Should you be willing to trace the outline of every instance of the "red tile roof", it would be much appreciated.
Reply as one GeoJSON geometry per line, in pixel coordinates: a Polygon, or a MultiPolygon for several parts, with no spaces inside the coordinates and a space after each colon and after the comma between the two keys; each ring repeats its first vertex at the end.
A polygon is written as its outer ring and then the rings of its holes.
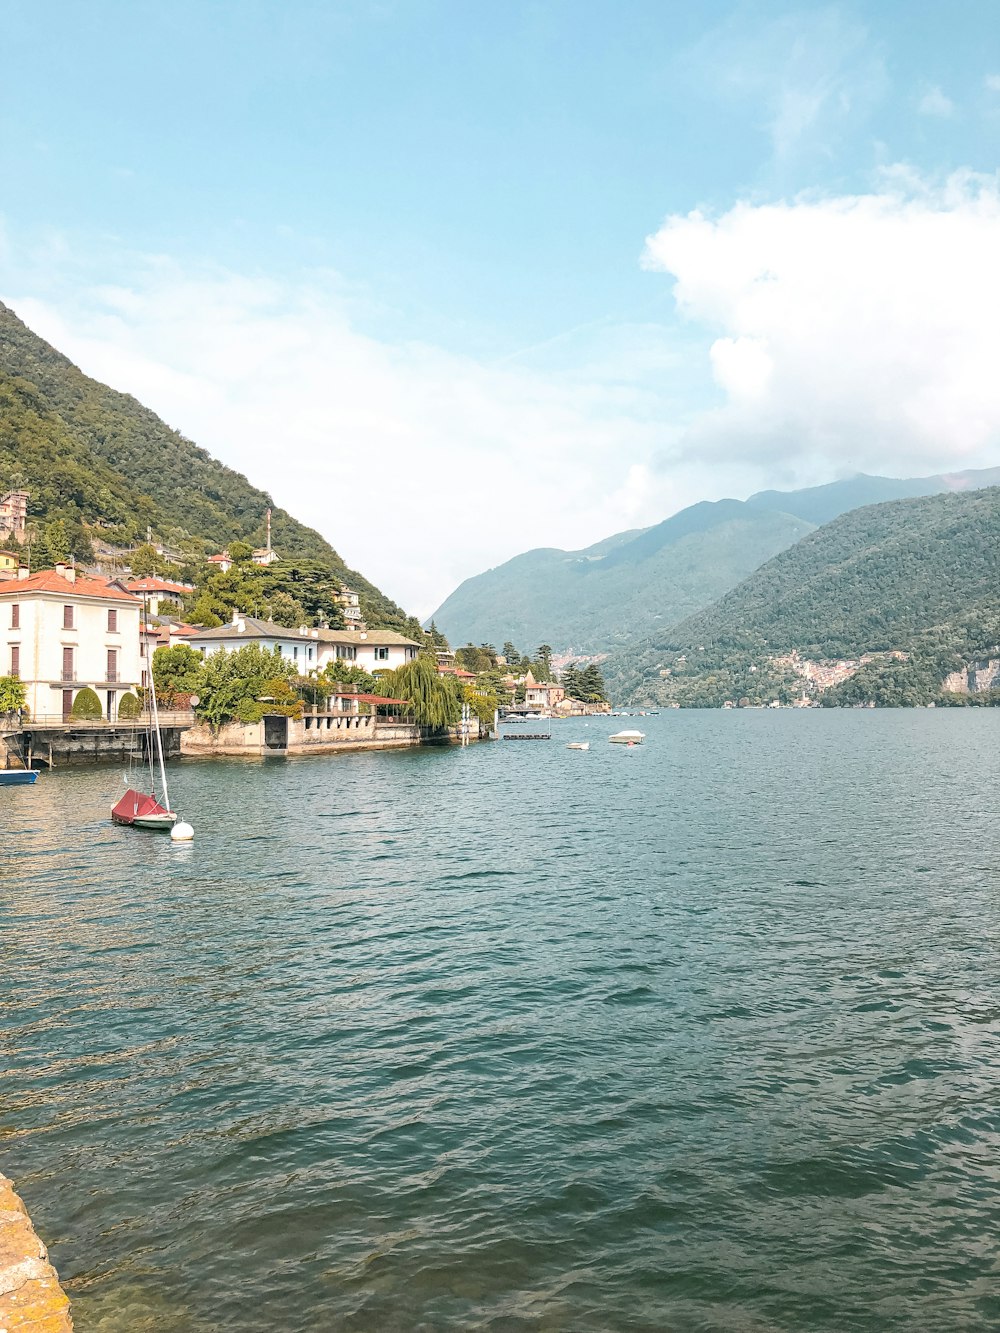
{"type": "Polygon", "coordinates": [[[104,600],[125,601],[135,605],[139,600],[100,576],[89,576],[78,573],[73,581],[53,570],[43,570],[24,579],[16,579],[0,582],[0,596],[22,596],[27,593],[38,592],[48,592],[70,597],[86,597],[104,600]]]}
{"type": "Polygon", "coordinates": [[[138,593],[143,592],[168,592],[187,593],[193,591],[193,586],[170,581],[156,577],[149,577],[140,579],[128,581],[127,586],[130,592],[138,593]]]}

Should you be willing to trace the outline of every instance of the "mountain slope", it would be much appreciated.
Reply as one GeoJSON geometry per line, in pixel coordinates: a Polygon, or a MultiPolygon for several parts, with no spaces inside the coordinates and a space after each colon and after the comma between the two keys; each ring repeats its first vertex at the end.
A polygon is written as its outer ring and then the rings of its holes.
{"type": "Polygon", "coordinates": [[[810,524],[787,514],[754,509],[734,500],[694,506],[654,527],[577,552],[543,549],[529,552],[463,583],[432,617],[454,643],[502,642],[510,637],[527,652],[546,641],[560,651],[590,654],[606,651],[660,625],[671,624],[720,595],[751,570],[811,530],[810,524]]]}
{"type": "Polygon", "coordinates": [[[400,621],[405,613],[374,586],[347,565],[323,537],[274,505],[270,496],[173,429],[135,399],[87,377],[71,361],[30,330],[7,306],[0,302],[0,488],[17,481],[31,493],[30,516],[38,520],[62,517],[81,543],[81,526],[100,522],[110,539],[125,544],[143,539],[148,524],[162,540],[206,553],[240,539],[263,544],[265,511],[271,507],[273,542],[283,559],[316,562],[363,594],[370,613],[382,621],[400,621]]]}
{"type": "Polygon", "coordinates": [[[1000,636],[1000,486],[963,493],[954,492],[870,506],[845,513],[775,557],[714,604],[608,662],[606,673],[622,693],[664,701],[684,693],[684,681],[724,680],[741,667],[794,651],[814,659],[855,658],[864,653],[904,652],[925,660],[985,652],[1000,636]]]}
{"type": "Polygon", "coordinates": [[[801,490],[760,492],[745,502],[730,500],[695,504],[649,529],[618,534],[584,550],[571,553],[550,548],[529,552],[464,582],[434,613],[434,621],[455,642],[502,642],[507,636],[528,647],[547,640],[558,652],[597,653],[645,636],[712,602],[749,573],[813,528],[860,506],[902,498],[973,489],[1000,483],[1000,468],[913,479],[898,479],[863,475],[801,490]]]}

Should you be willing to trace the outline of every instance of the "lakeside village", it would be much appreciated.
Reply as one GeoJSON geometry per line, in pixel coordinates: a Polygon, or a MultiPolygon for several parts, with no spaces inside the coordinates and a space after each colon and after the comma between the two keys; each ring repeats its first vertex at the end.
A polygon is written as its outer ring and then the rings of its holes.
{"type": "Polygon", "coordinates": [[[97,549],[93,564],[79,566],[62,546],[58,520],[30,544],[27,491],[12,491],[0,497],[0,672],[0,768],[130,758],[149,717],[153,682],[168,756],[292,754],[458,742],[495,736],[504,717],[561,717],[610,711],[598,666],[567,663],[557,674],[547,644],[529,658],[511,643],[452,649],[439,630],[407,620],[407,632],[374,624],[361,596],[322,570],[295,569],[290,586],[300,589],[301,602],[277,584],[281,557],[272,547],[269,510],[263,547],[238,542],[196,564],[151,542],[131,550],[97,549]],[[26,558],[42,549],[45,560],[26,558]]]}

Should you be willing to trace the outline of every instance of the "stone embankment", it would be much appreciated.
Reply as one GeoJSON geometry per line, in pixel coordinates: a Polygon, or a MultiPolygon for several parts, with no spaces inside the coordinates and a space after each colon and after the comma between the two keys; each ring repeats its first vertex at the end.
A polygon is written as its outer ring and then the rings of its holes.
{"type": "Polygon", "coordinates": [[[48,1259],[46,1248],[35,1232],[25,1207],[8,1179],[0,1173],[0,1333],[72,1333],[73,1325],[68,1298],[61,1288],[57,1274],[48,1259]]]}

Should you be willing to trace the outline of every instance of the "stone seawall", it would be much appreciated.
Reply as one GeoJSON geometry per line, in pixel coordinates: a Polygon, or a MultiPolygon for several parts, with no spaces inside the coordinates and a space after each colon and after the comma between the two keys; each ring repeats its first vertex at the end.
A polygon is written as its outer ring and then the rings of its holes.
{"type": "MultiPolygon", "coordinates": [[[[280,719],[281,726],[269,728],[269,719],[256,723],[227,723],[216,732],[206,725],[193,726],[181,735],[181,753],[185,756],[263,757],[268,755],[295,756],[310,754],[325,755],[361,750],[406,748],[427,744],[457,743],[461,738],[457,727],[440,736],[427,737],[419,727],[355,715],[329,718],[325,715],[306,715],[302,720],[280,719]]],[[[474,722],[471,740],[480,740],[478,723],[474,722]]]]}
{"type": "Polygon", "coordinates": [[[61,1288],[57,1274],[48,1259],[46,1248],[35,1232],[25,1208],[8,1178],[0,1174],[0,1332],[5,1333],[72,1333],[73,1325],[68,1298],[61,1288]]]}

